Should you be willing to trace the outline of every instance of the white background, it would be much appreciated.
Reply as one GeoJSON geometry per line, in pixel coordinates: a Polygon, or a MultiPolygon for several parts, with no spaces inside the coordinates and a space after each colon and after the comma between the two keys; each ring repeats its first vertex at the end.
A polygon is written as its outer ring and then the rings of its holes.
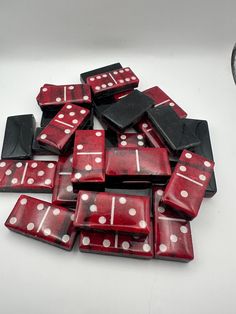
{"type": "MultiPolygon", "coordinates": [[[[187,264],[154,260],[148,261],[80,253],[77,249],[67,252],[11,232],[3,226],[19,194],[1,193],[0,198],[0,314],[97,313],[173,314],[210,314],[235,313],[236,309],[236,232],[235,179],[236,89],[231,75],[230,62],[231,51],[236,39],[236,1],[192,1],[188,0],[168,1],[122,1],[68,1],[4,1],[0,1],[0,146],[3,139],[6,117],[12,115],[33,113],[39,123],[41,114],[35,100],[40,86],[45,82],[54,84],[77,83],[81,72],[116,62],[132,67],[141,80],[140,91],[157,84],[189,113],[190,118],[208,119],[216,164],[216,176],[218,184],[218,194],[212,199],[204,200],[199,215],[192,223],[192,230],[195,253],[195,260],[187,264]]],[[[49,201],[51,195],[36,195],[49,201]]]]}

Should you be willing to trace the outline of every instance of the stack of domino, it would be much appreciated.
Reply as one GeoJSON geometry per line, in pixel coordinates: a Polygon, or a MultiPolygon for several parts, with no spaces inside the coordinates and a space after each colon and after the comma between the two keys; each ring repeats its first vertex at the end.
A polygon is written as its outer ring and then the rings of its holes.
{"type": "Polygon", "coordinates": [[[81,74],[81,84],[61,85],[43,84],[36,99],[42,111],[41,127],[36,128],[35,118],[32,114],[8,117],[7,121],[0,165],[0,192],[22,192],[26,194],[20,196],[5,223],[9,229],[67,250],[72,250],[77,234],[79,234],[79,249],[84,252],[107,254],[150,259],[155,258],[188,262],[194,258],[190,221],[197,216],[204,197],[212,197],[216,192],[213,155],[207,121],[186,118],[188,114],[157,86],[148,89],[142,92],[136,89],[140,80],[129,67],[124,67],[119,63],[110,65],[81,74]],[[52,203],[28,196],[31,192],[52,193],[52,203]],[[94,130],[94,113],[104,129],[94,130]],[[37,155],[48,155],[48,161],[37,160],[37,155]],[[50,155],[59,156],[57,162],[50,160],[50,155]]]}

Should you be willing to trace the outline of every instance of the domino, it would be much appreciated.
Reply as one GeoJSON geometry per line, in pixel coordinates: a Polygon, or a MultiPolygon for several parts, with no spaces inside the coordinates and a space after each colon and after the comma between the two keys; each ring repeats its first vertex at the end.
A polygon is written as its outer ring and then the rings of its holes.
{"type": "Polygon", "coordinates": [[[103,192],[81,191],[78,194],[77,204],[75,214],[74,226],[78,228],[93,230],[113,231],[137,234],[144,234],[148,235],[150,232],[150,201],[149,197],[143,196],[135,196],[103,192]]]}
{"type": "Polygon", "coordinates": [[[81,128],[85,125],[86,121],[89,114],[89,110],[85,108],[80,107],[77,105],[70,104],[66,104],[43,130],[37,138],[37,141],[47,149],[57,154],[60,154],[67,151],[71,148],[75,132],[79,127],[81,128]]]}
{"type": "Polygon", "coordinates": [[[0,192],[29,192],[50,193],[52,190],[54,182],[54,178],[56,170],[56,162],[41,161],[31,160],[0,160],[0,192]]]}
{"type": "Polygon", "coordinates": [[[128,149],[110,148],[106,154],[106,174],[107,182],[113,181],[117,182],[128,181],[147,181],[155,183],[165,181],[169,178],[171,174],[171,170],[169,162],[167,150],[163,148],[148,148],[128,149]]]}
{"type": "Polygon", "coordinates": [[[190,223],[186,220],[182,218],[174,211],[169,208],[160,201],[164,191],[162,187],[157,187],[157,188],[154,194],[154,211],[155,215],[154,222],[154,250],[155,258],[176,261],[184,262],[188,262],[194,259],[194,255],[190,223]]]}
{"type": "Polygon", "coordinates": [[[145,135],[140,133],[139,134],[135,133],[124,133],[122,134],[118,134],[117,136],[118,148],[133,148],[146,147],[146,142],[145,135]]]}
{"type": "Polygon", "coordinates": [[[185,149],[182,153],[173,173],[166,187],[164,195],[162,199],[163,203],[175,209],[180,213],[185,215],[190,220],[196,217],[199,211],[200,206],[202,202],[205,192],[210,181],[211,177],[214,167],[214,162],[211,160],[209,160],[204,157],[186,150],[185,149]]]}
{"type": "Polygon", "coordinates": [[[128,67],[124,68],[122,68],[114,71],[104,72],[97,75],[93,75],[89,77],[86,79],[86,83],[89,84],[95,97],[98,98],[104,97],[108,97],[114,94],[123,92],[124,91],[128,91],[131,89],[135,89],[133,88],[138,87],[139,81],[139,80],[132,70],[128,67]]]}
{"type": "MultiPolygon", "coordinates": [[[[214,160],[211,142],[209,130],[207,121],[203,120],[190,119],[186,119],[185,121],[186,125],[190,128],[194,135],[195,135],[200,139],[201,143],[197,146],[191,149],[194,153],[201,155],[210,160],[214,160]]],[[[217,187],[215,175],[214,170],[213,172],[210,181],[205,193],[205,197],[212,197],[216,194],[217,190],[217,187]]]]}
{"type": "Polygon", "coordinates": [[[52,203],[55,205],[67,206],[75,208],[76,206],[77,197],[77,193],[73,193],[73,187],[71,182],[72,168],[72,163],[73,159],[72,155],[67,155],[69,156],[60,156],[58,162],[57,168],[57,172],[55,176],[53,192],[52,199],[52,203]]]}
{"type": "Polygon", "coordinates": [[[99,232],[87,230],[81,230],[80,234],[79,247],[80,251],[88,253],[95,253],[113,255],[125,257],[138,258],[150,259],[154,256],[153,249],[153,233],[152,226],[149,235],[139,237],[126,234],[119,233],[105,232],[99,232]]]}
{"type": "Polygon", "coordinates": [[[36,99],[42,111],[46,111],[53,110],[58,111],[67,103],[71,103],[81,105],[86,107],[90,109],[92,101],[91,92],[89,85],[85,84],[80,84],[60,85],[44,84],[40,89],[40,91],[36,99]]]}
{"type": "Polygon", "coordinates": [[[6,125],[4,138],[1,158],[4,159],[32,159],[32,144],[33,138],[35,131],[35,127],[36,123],[33,115],[29,114],[30,115],[21,115],[8,117],[6,125]]]}
{"type": "Polygon", "coordinates": [[[71,179],[75,192],[81,188],[92,189],[102,188],[105,183],[105,130],[77,130],[75,136],[73,157],[72,174],[71,179]]]}
{"type": "Polygon", "coordinates": [[[127,96],[123,98],[113,105],[112,105],[102,112],[102,118],[103,122],[107,124],[111,128],[121,133],[125,131],[127,128],[131,127],[140,121],[142,117],[146,112],[149,109],[155,104],[153,100],[136,89],[127,96]]]}
{"type": "Polygon", "coordinates": [[[113,64],[99,68],[89,71],[85,72],[80,75],[80,78],[82,83],[86,83],[87,79],[92,76],[98,75],[102,73],[109,72],[115,70],[121,69],[122,67],[123,66],[119,63],[115,63],[113,64]]]}
{"type": "Polygon", "coordinates": [[[75,240],[76,232],[73,226],[74,213],[67,209],[62,207],[57,207],[47,202],[25,195],[21,195],[18,200],[4,225],[11,230],[19,233],[47,243],[66,250],[71,250],[75,240]]]}
{"type": "Polygon", "coordinates": [[[177,151],[189,148],[196,146],[200,144],[200,140],[192,133],[190,128],[186,126],[184,119],[180,119],[175,112],[170,106],[164,106],[163,105],[156,107],[152,108],[147,111],[148,118],[152,125],[160,135],[164,141],[167,146],[173,151],[177,151]]]}
{"type": "Polygon", "coordinates": [[[187,113],[175,102],[163,91],[157,86],[155,86],[153,87],[148,89],[143,92],[143,93],[151,98],[155,101],[155,103],[154,107],[157,107],[161,105],[165,106],[169,106],[172,107],[172,108],[178,116],[178,117],[182,119],[187,117],[187,113]]]}

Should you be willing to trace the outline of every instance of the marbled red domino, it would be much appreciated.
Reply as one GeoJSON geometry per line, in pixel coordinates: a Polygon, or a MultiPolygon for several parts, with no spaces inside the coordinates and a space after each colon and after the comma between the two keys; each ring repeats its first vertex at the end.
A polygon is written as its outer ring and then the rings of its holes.
{"type": "Polygon", "coordinates": [[[134,148],[145,147],[146,145],[145,135],[141,134],[133,133],[124,133],[122,134],[117,134],[117,139],[119,149],[120,148],[134,148]]]}
{"type": "Polygon", "coordinates": [[[168,178],[171,174],[171,171],[168,156],[167,150],[163,148],[149,148],[127,149],[112,148],[107,151],[106,158],[106,175],[108,179],[116,180],[117,179],[132,181],[141,180],[146,180],[152,182],[158,182],[168,178]]]}
{"type": "Polygon", "coordinates": [[[154,106],[155,107],[162,105],[167,106],[171,106],[176,113],[179,117],[180,118],[185,118],[187,117],[187,113],[163,91],[157,86],[155,86],[153,87],[148,89],[143,92],[146,95],[153,99],[156,103],[154,106]]]}
{"type": "Polygon", "coordinates": [[[92,76],[87,78],[86,82],[90,85],[93,92],[95,96],[102,96],[107,94],[118,93],[132,89],[138,86],[139,82],[139,80],[137,77],[129,67],[125,68],[123,68],[112,71],[111,72],[107,72],[92,76]]]}
{"type": "Polygon", "coordinates": [[[166,204],[179,211],[180,213],[185,214],[188,219],[192,219],[196,217],[198,213],[199,209],[212,174],[214,166],[214,162],[203,157],[185,149],[182,153],[168,184],[166,188],[162,201],[166,204]]]}
{"type": "Polygon", "coordinates": [[[56,205],[69,206],[73,206],[71,207],[75,208],[77,199],[77,193],[73,193],[73,187],[71,182],[72,168],[72,159],[73,161],[72,155],[67,155],[69,156],[60,156],[58,161],[57,168],[57,172],[55,175],[54,185],[52,199],[52,203],[56,205]]]}
{"type": "Polygon", "coordinates": [[[155,258],[162,259],[178,261],[187,262],[191,261],[194,257],[193,246],[192,242],[191,229],[189,221],[183,219],[174,211],[162,203],[160,201],[163,194],[163,187],[156,187],[154,194],[154,246],[155,258]]]}
{"type": "Polygon", "coordinates": [[[70,104],[65,104],[63,107],[53,119],[49,123],[42,131],[37,138],[38,142],[42,145],[46,147],[47,149],[59,154],[67,150],[72,143],[71,143],[74,134],[77,129],[85,124],[90,111],[87,109],[76,105],[70,104]]]}
{"type": "Polygon", "coordinates": [[[29,192],[50,193],[53,187],[54,182],[54,178],[56,170],[56,162],[29,160],[0,160],[0,191],[5,192],[29,192]]]}
{"type": "Polygon", "coordinates": [[[103,254],[116,255],[126,257],[144,258],[149,259],[153,257],[153,238],[152,225],[151,227],[151,232],[146,236],[134,236],[126,234],[107,232],[101,232],[86,230],[81,230],[80,234],[79,249],[84,252],[91,253],[98,253],[103,254]]]}
{"type": "Polygon", "coordinates": [[[161,138],[153,127],[149,121],[145,116],[135,127],[138,131],[143,133],[152,147],[159,148],[165,148],[169,151],[168,147],[166,146],[161,138]]]}
{"type": "Polygon", "coordinates": [[[145,196],[137,196],[104,192],[80,191],[78,195],[77,207],[76,208],[74,225],[79,228],[86,229],[118,231],[127,233],[142,234],[149,234],[150,230],[150,198],[145,196]]]}
{"type": "Polygon", "coordinates": [[[105,130],[78,130],[75,136],[73,158],[73,167],[71,180],[75,188],[82,187],[82,186],[91,187],[94,185],[101,184],[105,183],[105,130]]]}
{"type": "Polygon", "coordinates": [[[39,240],[46,242],[53,245],[67,250],[71,250],[73,246],[76,234],[73,224],[74,214],[68,209],[61,207],[57,207],[47,202],[34,198],[25,195],[21,195],[11,213],[5,223],[5,226],[11,230],[33,238],[39,240]]]}
{"type": "Polygon", "coordinates": [[[40,89],[40,91],[36,99],[38,103],[42,110],[59,110],[66,103],[70,103],[88,106],[90,105],[92,101],[91,94],[91,90],[89,84],[82,84],[60,85],[44,84],[40,89]]]}

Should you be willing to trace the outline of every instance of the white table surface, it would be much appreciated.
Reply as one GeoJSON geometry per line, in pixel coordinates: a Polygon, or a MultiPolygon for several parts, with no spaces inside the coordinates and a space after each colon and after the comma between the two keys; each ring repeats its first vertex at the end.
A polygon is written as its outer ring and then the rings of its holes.
{"type": "MultiPolygon", "coordinates": [[[[77,83],[81,72],[115,62],[120,62],[125,66],[131,66],[140,79],[140,91],[157,84],[188,112],[188,117],[208,120],[216,165],[218,192],[213,199],[204,199],[199,215],[192,223],[192,231],[195,254],[195,260],[187,264],[154,260],[149,261],[81,253],[76,248],[70,253],[9,231],[3,226],[19,194],[15,193],[0,193],[0,314],[46,314],[89,313],[182,314],[234,314],[236,310],[236,208],[235,201],[236,189],[235,179],[236,91],[230,68],[230,57],[236,34],[235,1],[172,1],[96,1],[0,1],[0,89],[1,93],[0,126],[0,147],[3,140],[6,118],[11,115],[33,113],[39,123],[42,115],[35,98],[41,85],[46,82],[56,84],[77,83]]],[[[39,198],[50,200],[51,195],[31,194],[39,198]]]]}

